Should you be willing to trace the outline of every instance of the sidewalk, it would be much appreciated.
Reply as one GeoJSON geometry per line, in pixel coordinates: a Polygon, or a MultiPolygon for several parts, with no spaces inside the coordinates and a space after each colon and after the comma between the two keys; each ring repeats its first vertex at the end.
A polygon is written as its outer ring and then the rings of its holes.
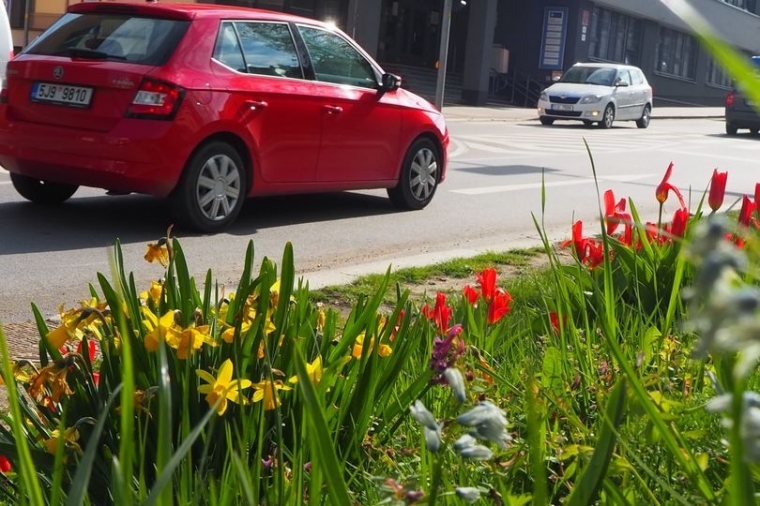
{"type": "MultiPolygon", "coordinates": [[[[454,105],[443,106],[443,113],[447,121],[524,121],[537,120],[538,118],[535,108],[526,108],[510,106],[485,106],[481,107],[454,105]]],[[[691,119],[724,118],[724,107],[654,107],[651,115],[652,119],[691,119]]]]}

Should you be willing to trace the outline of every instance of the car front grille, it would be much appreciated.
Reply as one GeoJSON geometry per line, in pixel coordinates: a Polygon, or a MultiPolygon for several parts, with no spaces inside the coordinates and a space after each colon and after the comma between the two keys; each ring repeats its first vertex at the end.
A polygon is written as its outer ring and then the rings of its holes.
{"type": "Polygon", "coordinates": [[[549,99],[551,103],[566,104],[575,104],[579,101],[580,97],[573,96],[555,95],[549,95],[549,99]]]}
{"type": "Polygon", "coordinates": [[[547,110],[547,114],[548,113],[553,116],[574,117],[580,117],[582,113],[583,112],[575,111],[571,111],[551,110],[547,110]]]}

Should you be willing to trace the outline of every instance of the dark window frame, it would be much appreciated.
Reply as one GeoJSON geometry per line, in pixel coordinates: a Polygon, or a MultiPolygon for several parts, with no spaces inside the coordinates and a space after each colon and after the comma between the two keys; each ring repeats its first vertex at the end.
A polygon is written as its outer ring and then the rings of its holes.
{"type": "Polygon", "coordinates": [[[643,30],[643,20],[614,11],[595,6],[593,9],[589,29],[589,47],[588,56],[590,60],[621,63],[639,66],[641,57],[641,42],[643,30]]]}
{"type": "Polygon", "coordinates": [[[699,46],[695,38],[686,33],[660,26],[655,52],[655,63],[654,72],[661,75],[674,77],[691,81],[696,81],[696,72],[699,50],[699,46]]]}

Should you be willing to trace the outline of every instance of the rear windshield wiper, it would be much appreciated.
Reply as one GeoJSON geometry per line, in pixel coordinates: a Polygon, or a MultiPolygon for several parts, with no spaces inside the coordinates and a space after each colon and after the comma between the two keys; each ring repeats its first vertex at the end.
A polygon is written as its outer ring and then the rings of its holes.
{"type": "Polygon", "coordinates": [[[126,60],[127,58],[121,55],[109,54],[105,52],[83,48],[65,48],[56,54],[64,54],[71,57],[89,59],[111,59],[126,60]]]}

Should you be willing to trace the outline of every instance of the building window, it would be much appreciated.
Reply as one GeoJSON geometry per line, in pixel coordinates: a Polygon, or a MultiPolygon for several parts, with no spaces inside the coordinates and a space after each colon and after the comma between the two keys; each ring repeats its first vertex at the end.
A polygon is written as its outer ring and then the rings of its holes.
{"type": "Polygon", "coordinates": [[[660,27],[656,53],[655,71],[660,73],[667,74],[693,80],[695,79],[696,72],[696,64],[698,49],[698,45],[695,39],[687,34],[663,27],[660,27]]]}
{"type": "Polygon", "coordinates": [[[639,65],[642,27],[641,20],[609,10],[594,7],[590,27],[589,59],[593,59],[639,65]]]}
{"type": "Polygon", "coordinates": [[[723,0],[723,2],[732,5],[749,12],[756,13],[756,0],[723,0]]]}
{"type": "Polygon", "coordinates": [[[729,88],[731,87],[731,77],[717,61],[713,58],[709,58],[707,65],[707,69],[706,82],[712,85],[729,88]]]}

